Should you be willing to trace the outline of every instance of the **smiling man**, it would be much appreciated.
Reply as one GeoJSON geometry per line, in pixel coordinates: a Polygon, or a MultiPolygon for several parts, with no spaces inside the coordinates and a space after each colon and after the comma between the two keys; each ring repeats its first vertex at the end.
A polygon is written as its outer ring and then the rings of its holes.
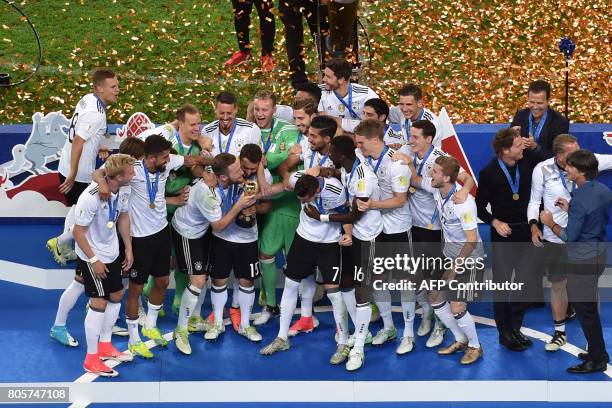
{"type": "Polygon", "coordinates": [[[537,80],[530,83],[527,96],[528,107],[517,111],[511,123],[511,127],[519,126],[521,135],[523,139],[527,155],[533,155],[538,162],[549,158],[553,156],[552,147],[553,140],[560,134],[564,134],[569,133],[569,121],[550,107],[550,101],[551,88],[549,83],[543,80],[537,80]]]}

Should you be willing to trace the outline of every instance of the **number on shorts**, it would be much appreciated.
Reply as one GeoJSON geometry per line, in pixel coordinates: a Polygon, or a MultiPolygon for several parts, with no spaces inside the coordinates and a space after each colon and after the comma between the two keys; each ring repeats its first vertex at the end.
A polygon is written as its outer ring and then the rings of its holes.
{"type": "Polygon", "coordinates": [[[361,267],[354,266],[354,280],[360,282],[362,282],[364,278],[364,274],[361,267]]]}
{"type": "Polygon", "coordinates": [[[334,273],[334,275],[332,281],[335,282],[336,282],[337,279],[340,272],[340,267],[333,267],[334,273]]]}
{"type": "Polygon", "coordinates": [[[259,260],[258,262],[250,264],[250,272],[251,278],[255,279],[256,277],[260,275],[260,267],[259,260]]]}

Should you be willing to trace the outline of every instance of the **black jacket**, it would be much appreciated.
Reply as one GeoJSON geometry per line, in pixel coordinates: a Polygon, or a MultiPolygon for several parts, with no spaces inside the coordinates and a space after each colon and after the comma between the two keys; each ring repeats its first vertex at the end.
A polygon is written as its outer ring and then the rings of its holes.
{"type": "MultiPolygon", "coordinates": [[[[560,134],[569,133],[569,121],[563,116],[549,107],[546,121],[542,129],[538,143],[541,147],[541,149],[525,151],[525,154],[529,156],[537,162],[545,160],[553,156],[552,149],[553,139],[560,134]]],[[[529,109],[525,108],[517,111],[512,121],[511,126],[521,126],[521,136],[525,137],[529,137],[529,109]]]]}

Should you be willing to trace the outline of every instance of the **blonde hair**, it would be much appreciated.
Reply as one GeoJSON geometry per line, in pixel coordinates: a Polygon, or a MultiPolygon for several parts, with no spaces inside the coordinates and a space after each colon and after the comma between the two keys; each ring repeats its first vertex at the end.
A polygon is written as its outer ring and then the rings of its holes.
{"type": "Polygon", "coordinates": [[[108,178],[113,178],[124,173],[127,167],[135,165],[136,159],[128,154],[118,154],[114,154],[108,157],[104,165],[106,174],[108,178]]]}

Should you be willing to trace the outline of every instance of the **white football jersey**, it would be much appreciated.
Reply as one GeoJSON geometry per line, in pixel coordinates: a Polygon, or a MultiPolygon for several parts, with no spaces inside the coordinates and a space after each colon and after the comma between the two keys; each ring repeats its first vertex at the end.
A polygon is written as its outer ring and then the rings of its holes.
{"type": "MultiPolygon", "coordinates": [[[[431,193],[421,188],[417,187],[415,192],[409,198],[411,212],[413,217],[413,225],[418,227],[425,228],[431,223],[434,230],[441,230],[439,220],[434,218],[432,223],[432,218],[435,208],[434,199],[431,193]]],[[[426,158],[420,159],[414,153],[410,152],[414,164],[419,176],[425,178],[429,178],[436,158],[440,156],[448,156],[447,153],[438,148],[434,147],[430,154],[426,158]]],[[[464,171],[461,168],[460,173],[464,171]]]]}
{"type": "MultiPolygon", "coordinates": [[[[380,201],[393,198],[396,193],[405,193],[408,191],[411,174],[409,167],[399,162],[395,162],[392,160],[395,150],[388,148],[386,153],[378,160],[370,158],[364,158],[363,154],[360,149],[356,149],[357,156],[364,160],[377,177],[380,190],[380,201]]],[[[412,218],[409,205],[409,200],[407,200],[403,207],[388,209],[381,209],[383,224],[383,232],[387,234],[392,234],[405,232],[411,229],[412,223],[412,218]]]]}
{"type": "Polygon", "coordinates": [[[95,94],[91,93],[81,98],[76,107],[73,115],[68,133],[68,137],[62,149],[57,171],[65,177],[69,177],[71,170],[71,165],[72,141],[77,136],[85,140],[79,161],[75,181],[83,183],[90,183],[92,180],[92,173],[94,172],[99,149],[102,139],[106,136],[110,137],[107,130],[106,108],[99,98],[95,94]]]}
{"type": "Polygon", "coordinates": [[[284,120],[290,123],[293,123],[293,111],[292,107],[287,105],[277,104],[276,106],[276,110],[274,114],[274,117],[284,120]]]}
{"type": "MultiPolygon", "coordinates": [[[[79,198],[75,208],[75,224],[81,226],[88,227],[85,235],[89,244],[95,255],[102,263],[108,264],[113,262],[119,255],[119,239],[116,224],[119,214],[128,212],[129,208],[130,187],[121,187],[117,193],[112,193],[108,201],[102,201],[99,196],[99,188],[97,183],[93,182],[86,189],[79,198]],[[117,208],[112,215],[110,212],[109,203],[112,203],[113,209],[117,208]],[[110,229],[107,224],[110,222],[114,223],[110,229]]],[[[87,261],[89,258],[77,243],[74,250],[82,261],[87,261]]]]}
{"type": "MultiPolygon", "coordinates": [[[[568,218],[568,213],[554,204],[558,198],[563,198],[570,201],[571,197],[570,193],[575,187],[574,183],[570,182],[567,178],[566,172],[556,165],[554,157],[537,164],[532,173],[532,180],[530,201],[528,207],[528,220],[539,220],[540,206],[543,201],[545,210],[552,212],[554,222],[564,228],[567,226],[568,218]]],[[[598,161],[598,171],[603,171],[612,169],[612,155],[595,154],[598,161]]],[[[558,236],[553,233],[549,227],[543,226],[543,236],[546,241],[557,243],[565,243],[558,236]]]]}
{"type": "Polygon", "coordinates": [[[383,138],[385,144],[390,145],[399,144],[403,146],[407,144],[407,140],[403,131],[402,127],[398,124],[391,123],[391,124],[386,125],[385,129],[384,140],[383,138]]]}
{"type": "Polygon", "coordinates": [[[173,227],[179,234],[188,239],[196,239],[202,237],[206,232],[211,222],[219,221],[222,217],[222,211],[219,203],[206,183],[201,179],[196,179],[192,184],[189,193],[189,197],[186,204],[177,208],[171,222],[173,227]]]}
{"type": "MultiPolygon", "coordinates": [[[[334,178],[318,178],[319,182],[320,192],[316,196],[313,202],[305,204],[301,202],[300,221],[296,232],[303,238],[311,242],[329,243],[338,242],[342,236],[341,224],[336,222],[323,222],[314,219],[305,214],[304,209],[306,205],[316,206],[321,214],[333,214],[342,212],[347,210],[345,206],[346,200],[346,193],[343,184],[338,180],[334,178]]],[[[299,171],[292,174],[290,178],[290,184],[293,188],[297,181],[305,172],[299,171]]]]}
{"type": "MultiPolygon", "coordinates": [[[[248,243],[257,241],[258,237],[258,230],[256,222],[252,228],[245,228],[238,226],[234,220],[223,231],[213,231],[213,235],[226,241],[237,243],[248,243]]],[[[211,191],[214,197],[225,215],[243,193],[243,186],[238,184],[233,184],[222,190],[220,186],[212,187],[211,191]],[[225,196],[225,205],[224,203],[225,196]]],[[[268,169],[265,169],[265,178],[268,183],[272,185],[272,176],[268,169]]],[[[252,179],[257,178],[254,175],[252,179]]]]}
{"type": "MultiPolygon", "coordinates": [[[[341,169],[342,181],[346,189],[347,201],[352,204],[356,198],[367,198],[375,200],[380,200],[380,189],[378,184],[378,180],[369,166],[363,163],[359,157],[356,160],[357,167],[352,171],[348,172],[343,168],[341,169]]],[[[382,232],[383,228],[382,216],[380,210],[376,209],[369,209],[353,224],[352,235],[363,241],[369,241],[374,239],[382,232]]]]}
{"type": "Polygon", "coordinates": [[[141,133],[136,136],[139,140],[145,141],[149,136],[154,135],[161,135],[167,140],[172,142],[175,138],[175,135],[177,131],[171,124],[165,124],[156,127],[152,129],[149,129],[141,133]]]}
{"type": "Polygon", "coordinates": [[[134,166],[135,174],[131,182],[132,193],[130,199],[131,232],[133,237],[144,237],[152,235],[164,229],[167,225],[167,215],[165,195],[165,185],[171,171],[180,168],[184,163],[184,156],[170,154],[170,161],[166,164],[164,172],[158,172],[157,190],[154,200],[154,208],[150,208],[150,199],[147,184],[153,190],[156,179],[156,173],[150,173],[144,166],[142,161],[137,161],[134,166]]]}
{"type": "Polygon", "coordinates": [[[364,104],[368,99],[378,98],[378,96],[373,90],[364,85],[349,83],[349,91],[345,97],[341,98],[333,91],[328,91],[323,88],[321,99],[318,106],[318,111],[331,116],[343,118],[342,123],[342,129],[348,132],[352,132],[359,123],[363,117],[363,112],[364,104]]]}
{"type": "MultiPolygon", "coordinates": [[[[449,197],[442,197],[439,189],[431,187],[431,178],[423,178],[421,184],[422,189],[431,193],[435,201],[435,206],[438,218],[441,222],[444,241],[443,253],[445,257],[452,258],[456,258],[459,254],[466,241],[465,231],[476,229],[478,243],[476,247],[469,256],[471,258],[484,257],[484,250],[481,237],[478,232],[478,224],[477,209],[474,197],[469,195],[465,202],[461,204],[455,204],[452,200],[452,195],[449,197]]],[[[455,191],[461,190],[461,185],[455,182],[455,191]]]]}
{"type": "Polygon", "coordinates": [[[232,129],[228,135],[224,135],[220,130],[218,120],[211,123],[202,129],[201,134],[212,140],[212,157],[222,152],[226,152],[238,157],[243,146],[247,144],[258,144],[261,148],[261,130],[254,124],[245,120],[237,118],[232,129]]]}
{"type": "MultiPolygon", "coordinates": [[[[419,117],[417,120],[427,120],[433,123],[436,129],[436,134],[433,140],[433,145],[437,148],[441,149],[442,141],[442,135],[440,122],[438,117],[431,111],[429,109],[423,108],[419,117]]],[[[411,125],[413,121],[407,119],[403,119],[401,123],[402,129],[407,141],[410,135],[410,131],[411,125]]]]}

